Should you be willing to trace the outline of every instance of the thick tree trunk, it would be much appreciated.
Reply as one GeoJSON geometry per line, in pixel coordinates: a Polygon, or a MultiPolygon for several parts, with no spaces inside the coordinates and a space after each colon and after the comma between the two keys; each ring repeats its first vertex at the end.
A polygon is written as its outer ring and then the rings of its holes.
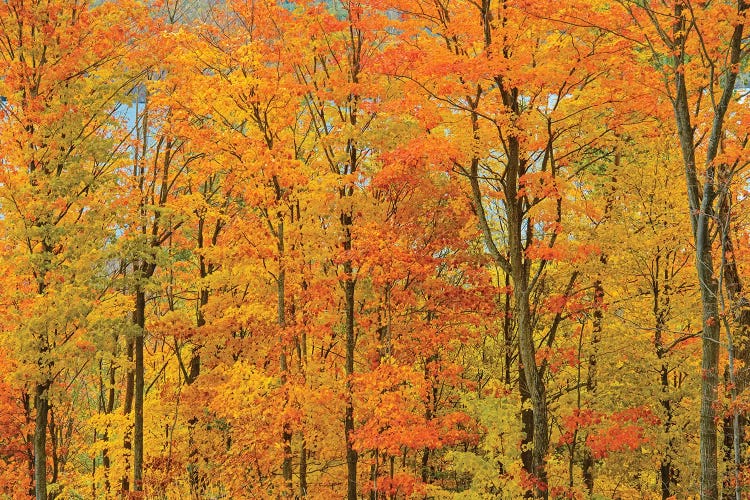
{"type": "Polygon", "coordinates": [[[679,73],[676,78],[677,94],[674,105],[685,169],[691,220],[695,245],[696,257],[695,263],[701,295],[703,332],[702,339],[700,435],[701,484],[700,490],[701,498],[713,500],[718,498],[718,466],[716,412],[715,408],[718,395],[719,319],[717,295],[718,283],[714,274],[713,260],[709,226],[714,197],[714,170],[712,166],[708,166],[702,193],[698,181],[693,140],[694,131],[690,122],[690,113],[687,101],[687,91],[683,77],[679,73]]]}
{"type": "MultiPolygon", "coordinates": [[[[425,421],[430,422],[434,419],[438,408],[437,404],[439,396],[439,388],[438,381],[434,376],[430,374],[430,365],[439,360],[439,354],[433,353],[427,359],[424,365],[424,376],[425,380],[429,385],[431,389],[428,393],[428,399],[425,405],[425,421]]],[[[429,462],[431,455],[430,448],[424,446],[421,462],[421,479],[424,484],[431,483],[435,480],[434,467],[431,468],[429,462]]],[[[432,312],[428,312],[427,318],[429,323],[432,317],[432,312]]]]}
{"type": "MultiPolygon", "coordinates": [[[[546,456],[549,443],[546,389],[535,360],[535,345],[531,320],[529,262],[525,259],[523,199],[518,197],[518,179],[523,175],[520,157],[520,144],[517,137],[512,136],[508,138],[508,161],[506,169],[507,179],[504,186],[507,207],[508,245],[510,269],[512,277],[520,363],[523,375],[532,405],[533,419],[532,473],[535,479],[534,497],[548,499],[546,469],[546,456]]],[[[517,106],[516,99],[511,93],[505,92],[508,106],[517,106]]]]}
{"type": "Polygon", "coordinates": [[[718,306],[716,296],[718,289],[718,284],[713,274],[710,249],[698,243],[697,248],[704,248],[699,254],[697,267],[699,279],[701,283],[701,294],[703,305],[703,323],[701,404],[700,423],[700,431],[701,441],[700,445],[701,469],[701,497],[708,499],[718,499],[718,471],[716,413],[715,404],[718,398],[719,325],[718,306]]]}
{"type": "MultiPolygon", "coordinates": [[[[714,163],[724,131],[724,118],[733,96],[737,75],[735,68],[739,66],[742,57],[743,23],[735,23],[729,46],[729,56],[723,77],[721,96],[713,109],[713,119],[707,146],[705,163],[706,169],[702,189],[699,184],[696,166],[694,136],[695,130],[692,124],[684,68],[686,61],[686,38],[688,31],[686,12],[689,8],[686,2],[677,2],[674,7],[675,21],[672,26],[674,50],[674,90],[673,105],[684,165],[690,214],[696,253],[696,267],[701,294],[703,330],[701,376],[700,449],[701,469],[700,493],[702,499],[713,500],[718,498],[718,472],[716,406],[718,395],[718,370],[720,327],[718,300],[718,282],[714,273],[710,230],[713,225],[714,203],[717,193],[714,163]]],[[[737,0],[737,12],[742,15],[749,5],[743,0],[737,0]]]]}
{"type": "MultiPolygon", "coordinates": [[[[549,444],[548,414],[545,385],[535,358],[535,345],[530,303],[531,289],[536,285],[530,277],[531,261],[526,258],[524,242],[529,242],[529,235],[524,233],[525,224],[524,199],[518,195],[519,179],[524,174],[521,160],[519,138],[509,135],[506,150],[507,162],[503,186],[507,219],[507,256],[502,254],[499,250],[484,208],[481,190],[479,184],[479,159],[475,157],[468,172],[474,205],[487,248],[497,264],[511,276],[513,287],[513,310],[516,326],[519,357],[520,380],[519,387],[523,402],[526,395],[531,403],[531,430],[525,424],[526,438],[532,440],[531,462],[525,461],[525,469],[534,477],[535,485],[533,495],[538,498],[548,499],[546,468],[546,456],[549,444]]],[[[504,102],[509,109],[518,112],[517,91],[501,88],[504,102]]],[[[471,115],[475,137],[478,132],[478,115],[471,115]]]]}
{"type": "Polygon", "coordinates": [[[421,479],[423,483],[427,484],[430,480],[429,469],[429,464],[430,450],[428,447],[424,447],[423,450],[421,462],[421,479]]]}
{"type": "Polygon", "coordinates": [[[35,404],[36,412],[34,432],[34,470],[35,492],[36,500],[47,500],[47,463],[46,440],[48,420],[49,405],[47,392],[51,384],[48,382],[36,385],[35,394],[35,404]]]}
{"type": "Polygon", "coordinates": [[[701,482],[701,498],[713,500],[718,498],[718,468],[716,412],[715,407],[718,396],[719,322],[719,316],[717,296],[718,284],[714,272],[709,226],[714,194],[714,167],[708,166],[702,196],[698,185],[692,130],[684,80],[678,75],[678,94],[675,101],[675,111],[685,167],[688,190],[688,196],[696,253],[695,264],[701,293],[703,334],[702,339],[700,436],[701,482]]]}
{"type": "MultiPolygon", "coordinates": [[[[713,200],[713,168],[709,167],[706,177],[705,189],[701,196],[695,160],[694,130],[690,121],[690,113],[684,76],[679,70],[675,72],[676,95],[674,101],[675,115],[685,169],[690,215],[696,251],[696,267],[701,294],[703,331],[701,371],[700,448],[701,473],[700,484],[701,499],[712,500],[718,499],[717,471],[718,467],[717,446],[717,436],[715,404],[718,396],[718,365],[719,319],[716,293],[718,287],[714,276],[709,231],[709,218],[713,200]]],[[[676,19],[682,19],[682,7],[678,5],[676,9],[676,19]]]]}
{"type": "MultiPolygon", "coordinates": [[[[292,431],[289,422],[285,419],[282,423],[282,447],[283,451],[282,472],[287,492],[292,498],[294,496],[293,477],[292,450],[292,431]]],[[[279,272],[277,284],[277,290],[278,326],[282,331],[286,327],[285,308],[285,272],[282,268],[279,272]]],[[[281,347],[280,360],[280,365],[282,384],[286,385],[288,378],[288,367],[285,342],[282,334],[279,339],[281,347]]],[[[280,223],[279,228],[279,237],[283,238],[283,231],[283,227],[280,223]]],[[[279,245],[283,252],[283,239],[282,238],[279,245]]],[[[288,404],[288,398],[285,404],[288,404]]]]}
{"type": "Polygon", "coordinates": [[[547,481],[546,472],[546,455],[549,443],[548,432],[546,390],[537,367],[535,357],[535,350],[531,326],[528,293],[520,290],[515,293],[518,320],[519,352],[524,377],[531,401],[533,414],[532,471],[536,484],[534,493],[535,497],[546,499],[548,495],[546,485],[547,481]]]}

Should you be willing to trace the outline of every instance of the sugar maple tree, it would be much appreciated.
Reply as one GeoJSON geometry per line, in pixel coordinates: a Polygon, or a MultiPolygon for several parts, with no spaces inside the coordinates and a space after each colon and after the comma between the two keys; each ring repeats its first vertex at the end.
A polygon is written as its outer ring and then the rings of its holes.
{"type": "MultiPolygon", "coordinates": [[[[446,137],[453,150],[444,153],[456,172],[467,179],[470,199],[489,254],[499,269],[509,277],[513,292],[513,315],[516,325],[520,372],[519,389],[532,408],[522,410],[529,447],[523,461],[536,495],[547,497],[548,492],[545,462],[549,444],[549,417],[546,373],[548,361],[538,356],[535,301],[544,300],[538,295],[544,288],[548,267],[592,250],[557,238],[564,231],[563,215],[567,207],[564,191],[574,175],[590,161],[597,161],[596,155],[587,156],[588,151],[598,148],[600,157],[606,157],[606,145],[599,145],[608,128],[585,130],[584,117],[603,117],[608,98],[596,87],[598,46],[609,43],[599,35],[585,30],[569,36],[554,31],[541,19],[534,23],[526,22],[533,5],[502,2],[494,6],[489,2],[478,5],[419,4],[419,8],[397,4],[406,15],[404,37],[420,41],[409,50],[395,49],[392,73],[414,83],[414,91],[423,93],[426,105],[437,110],[426,117],[428,130],[446,137]]],[[[552,348],[560,319],[553,320],[545,337],[546,349],[552,348]]],[[[573,289],[578,273],[573,271],[563,297],[573,289]]]]}
{"type": "MultiPolygon", "coordinates": [[[[741,156],[746,144],[746,133],[734,129],[735,123],[741,125],[744,113],[740,111],[738,123],[728,119],[731,107],[742,106],[736,91],[737,79],[747,54],[743,36],[748,6],[744,1],[698,4],[680,0],[655,5],[651,2],[624,2],[620,5],[623,22],[613,25],[610,19],[608,26],[637,44],[632,50],[642,59],[647,56],[651,67],[662,79],[662,92],[672,107],[675,127],[683,162],[690,220],[695,248],[695,265],[703,310],[701,412],[701,497],[718,498],[718,455],[717,412],[721,326],[720,314],[731,313],[742,322],[744,318],[736,306],[724,312],[722,285],[728,287],[728,296],[737,304],[742,301],[740,296],[741,284],[725,254],[732,246],[730,206],[735,183],[740,182],[742,168],[746,165],[741,156]]],[[[735,497],[741,498],[739,482],[740,444],[739,415],[735,413],[732,426],[735,469],[735,497]]],[[[727,328],[730,360],[733,366],[734,346],[731,328],[727,328]]],[[[729,375],[734,386],[735,373],[732,365],[729,375]]]]}
{"type": "MultiPolygon", "coordinates": [[[[8,312],[3,330],[13,334],[3,337],[3,343],[18,361],[15,382],[30,418],[34,420],[31,443],[33,462],[33,491],[37,499],[48,498],[48,432],[61,423],[55,420],[55,395],[76,381],[91,347],[97,349],[86,334],[86,323],[98,293],[95,283],[97,268],[90,264],[99,258],[99,248],[104,245],[110,228],[106,206],[123,151],[121,145],[123,135],[112,115],[124,100],[129,80],[127,70],[121,63],[128,48],[133,7],[126,4],[86,8],[75,2],[5,2],[0,8],[2,19],[2,80],[0,84],[2,128],[2,190],[5,243],[3,257],[17,269],[18,283],[7,290],[4,300],[8,312]]],[[[52,494],[60,489],[58,456],[53,433],[52,494]]]]}

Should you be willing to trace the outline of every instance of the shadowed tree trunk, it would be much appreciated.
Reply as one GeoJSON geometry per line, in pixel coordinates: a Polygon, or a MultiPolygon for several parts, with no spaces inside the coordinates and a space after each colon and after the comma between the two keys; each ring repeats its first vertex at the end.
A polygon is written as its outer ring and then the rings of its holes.
{"type": "Polygon", "coordinates": [[[36,385],[35,392],[35,404],[36,412],[34,432],[34,466],[35,494],[36,500],[47,500],[47,458],[46,443],[49,408],[48,396],[47,392],[51,384],[48,382],[36,385]]]}

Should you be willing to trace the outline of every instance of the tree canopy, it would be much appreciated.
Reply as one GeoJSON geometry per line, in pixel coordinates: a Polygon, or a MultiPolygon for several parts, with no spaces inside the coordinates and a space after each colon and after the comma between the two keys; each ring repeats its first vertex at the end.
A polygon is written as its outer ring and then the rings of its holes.
{"type": "Polygon", "coordinates": [[[743,0],[641,0],[544,2],[537,0],[382,0],[171,2],[48,0],[5,0],[0,6],[0,338],[0,498],[291,498],[448,499],[747,498],[750,494],[750,460],[746,428],[750,407],[750,303],[744,285],[750,272],[748,70],[750,5],[743,0]]]}

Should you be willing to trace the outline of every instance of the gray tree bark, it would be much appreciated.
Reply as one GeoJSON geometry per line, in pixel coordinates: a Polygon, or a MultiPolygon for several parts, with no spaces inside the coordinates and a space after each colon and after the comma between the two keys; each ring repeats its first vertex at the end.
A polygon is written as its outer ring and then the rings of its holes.
{"type": "MultiPolygon", "coordinates": [[[[729,64],[722,75],[710,75],[724,78],[720,100],[713,108],[713,118],[705,162],[706,170],[701,184],[696,166],[694,134],[696,128],[692,125],[684,66],[687,60],[686,51],[687,34],[691,28],[687,22],[687,4],[680,2],[675,5],[672,40],[665,40],[675,53],[673,68],[674,74],[673,106],[684,166],[691,223],[696,254],[695,264],[701,293],[703,334],[702,339],[700,435],[700,453],[701,467],[700,494],[702,499],[718,499],[718,481],[717,428],[715,407],[718,396],[718,369],[720,333],[720,320],[718,302],[718,280],[714,269],[711,231],[714,226],[714,203],[717,197],[716,167],[714,163],[724,128],[725,115],[734,92],[737,73],[732,69],[740,63],[741,55],[743,24],[735,25],[730,43],[729,64]]],[[[739,0],[737,6],[739,13],[747,9],[744,0],[739,0]]]]}

